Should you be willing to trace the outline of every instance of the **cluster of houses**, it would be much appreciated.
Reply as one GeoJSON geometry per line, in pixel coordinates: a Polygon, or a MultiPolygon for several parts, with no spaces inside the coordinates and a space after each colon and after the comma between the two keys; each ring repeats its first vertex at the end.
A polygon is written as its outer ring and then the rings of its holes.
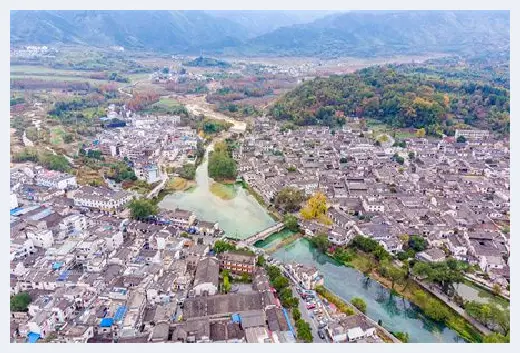
{"type": "Polygon", "coordinates": [[[301,189],[307,197],[322,191],[327,197],[329,206],[327,214],[334,224],[325,226],[312,221],[300,220],[307,234],[326,233],[333,244],[344,245],[357,235],[364,235],[377,241],[390,253],[396,254],[402,251],[408,236],[421,236],[427,240],[428,248],[416,256],[427,261],[441,261],[450,256],[477,266],[491,286],[496,283],[506,288],[509,282],[510,237],[509,233],[510,205],[510,153],[508,140],[495,137],[485,130],[457,130],[456,135],[466,137],[463,143],[455,137],[439,139],[412,137],[400,141],[388,136],[389,143],[379,144],[372,130],[361,127],[355,118],[348,118],[348,123],[341,128],[311,126],[288,130],[270,120],[258,117],[250,134],[241,139],[240,148],[233,153],[239,164],[239,174],[268,204],[273,202],[278,192],[285,187],[301,189]]]}
{"type": "Polygon", "coordinates": [[[179,116],[143,116],[135,114],[125,120],[129,121],[128,125],[105,130],[85,149],[100,150],[103,155],[124,159],[133,166],[135,174],[138,179],[153,184],[162,179],[164,172],[163,168],[172,168],[181,167],[185,164],[194,164],[197,157],[197,146],[199,138],[195,129],[179,125],[181,120],[179,116]]]}
{"type": "MultiPolygon", "coordinates": [[[[10,231],[10,296],[27,293],[32,299],[26,311],[12,311],[10,315],[10,336],[12,341],[21,342],[276,342],[295,342],[295,336],[287,316],[274,294],[264,269],[256,265],[256,253],[242,250],[214,253],[213,243],[223,235],[217,223],[199,220],[192,212],[180,209],[162,210],[155,219],[147,222],[133,221],[105,211],[106,205],[124,199],[123,195],[108,189],[85,186],[59,189],[64,192],[42,202],[25,198],[11,210],[10,231]],[[222,289],[222,273],[225,269],[231,277],[246,279],[226,290],[222,289]]],[[[15,185],[38,182],[39,178],[29,178],[23,170],[13,169],[11,178],[15,185]]],[[[40,187],[47,189],[58,188],[65,175],[55,175],[57,185],[40,187]]],[[[49,183],[50,175],[45,172],[45,183],[49,183]]]]}

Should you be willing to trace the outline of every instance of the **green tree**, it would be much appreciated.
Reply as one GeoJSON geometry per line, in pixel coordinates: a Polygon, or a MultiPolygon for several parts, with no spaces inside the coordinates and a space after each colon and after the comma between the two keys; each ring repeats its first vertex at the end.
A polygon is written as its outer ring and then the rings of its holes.
{"type": "Polygon", "coordinates": [[[267,273],[270,280],[271,281],[280,276],[281,276],[281,272],[279,268],[276,266],[269,266],[267,269],[267,273]]]}
{"type": "Polygon", "coordinates": [[[311,238],[311,240],[312,244],[319,249],[324,252],[328,249],[330,245],[329,243],[328,236],[325,234],[321,233],[311,238]]]}
{"type": "Polygon", "coordinates": [[[292,315],[294,320],[297,321],[301,318],[301,313],[298,308],[294,308],[292,311],[292,315]]]}
{"type": "Polygon", "coordinates": [[[237,173],[236,161],[230,156],[227,146],[226,142],[220,142],[215,145],[214,151],[210,153],[208,161],[208,173],[210,177],[217,180],[228,179],[233,179],[236,177],[237,173]]]}
{"type": "Polygon", "coordinates": [[[13,311],[27,311],[27,309],[32,300],[28,293],[24,292],[22,292],[16,295],[15,295],[10,298],[10,310],[13,311]]]}
{"type": "Polygon", "coordinates": [[[295,324],[297,331],[297,338],[307,343],[313,342],[313,338],[312,331],[309,324],[304,320],[302,319],[298,319],[295,324]]]}
{"type": "Polygon", "coordinates": [[[411,248],[417,252],[423,251],[427,248],[428,244],[427,240],[423,237],[415,235],[413,235],[409,237],[408,244],[409,248],[411,248]]]}
{"type": "Polygon", "coordinates": [[[424,310],[425,313],[428,317],[437,321],[444,321],[449,317],[450,313],[449,314],[449,309],[441,303],[438,301],[433,299],[427,301],[427,304],[424,310]]]}
{"type": "Polygon", "coordinates": [[[236,250],[236,246],[233,244],[225,240],[216,240],[213,246],[214,251],[218,254],[222,252],[232,250],[236,250]]]}
{"type": "Polygon", "coordinates": [[[275,206],[282,209],[286,212],[293,212],[297,211],[300,207],[301,203],[305,200],[305,195],[304,191],[293,187],[284,187],[277,192],[274,202],[275,206]]]}
{"type": "Polygon", "coordinates": [[[272,282],[274,288],[278,291],[282,290],[282,289],[287,287],[289,285],[289,281],[286,277],[282,276],[277,276],[272,282]]]}
{"type": "Polygon", "coordinates": [[[256,262],[258,266],[263,267],[265,266],[266,262],[265,257],[262,255],[258,256],[258,257],[256,262]]]}
{"type": "Polygon", "coordinates": [[[458,136],[456,140],[457,143],[466,143],[466,140],[465,136],[461,136],[463,135],[459,136],[458,136]]]}
{"type": "Polygon", "coordinates": [[[230,291],[231,287],[231,285],[229,281],[229,276],[226,274],[223,278],[223,288],[226,294],[230,291]]]}
{"type": "Polygon", "coordinates": [[[364,313],[366,313],[367,305],[365,301],[361,298],[357,297],[355,297],[350,300],[351,304],[359,310],[364,313]]]}
{"type": "Polygon", "coordinates": [[[290,230],[295,232],[299,231],[298,219],[295,216],[288,214],[284,216],[284,224],[286,228],[290,230]]]}
{"type": "Polygon", "coordinates": [[[130,210],[131,216],[134,219],[143,219],[149,216],[158,214],[158,207],[152,200],[142,199],[135,199],[130,202],[128,206],[130,210]]]}
{"type": "Polygon", "coordinates": [[[196,170],[196,166],[192,164],[184,164],[178,171],[179,176],[185,179],[191,180],[195,179],[196,170]]]}
{"type": "Polygon", "coordinates": [[[392,332],[393,335],[402,342],[404,343],[408,343],[409,339],[409,334],[406,332],[399,331],[397,332],[392,332]]]}

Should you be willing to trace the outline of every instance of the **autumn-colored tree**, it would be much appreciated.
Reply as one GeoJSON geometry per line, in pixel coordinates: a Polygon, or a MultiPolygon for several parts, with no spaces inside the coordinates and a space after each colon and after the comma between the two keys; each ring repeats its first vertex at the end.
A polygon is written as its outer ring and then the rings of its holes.
{"type": "Polygon", "coordinates": [[[423,128],[419,128],[421,129],[417,129],[416,134],[417,137],[419,138],[423,138],[426,134],[426,130],[423,128]]]}
{"type": "Polygon", "coordinates": [[[330,219],[326,216],[327,206],[327,199],[325,195],[321,192],[317,192],[311,197],[307,201],[306,205],[300,212],[301,216],[306,219],[310,220],[311,219],[316,219],[321,222],[326,224],[330,224],[330,219]]]}

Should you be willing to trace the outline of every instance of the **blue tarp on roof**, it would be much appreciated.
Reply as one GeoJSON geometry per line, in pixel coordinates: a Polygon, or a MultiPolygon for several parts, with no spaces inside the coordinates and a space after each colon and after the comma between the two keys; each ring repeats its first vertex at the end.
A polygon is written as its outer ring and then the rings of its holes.
{"type": "Polygon", "coordinates": [[[127,309],[125,306],[119,306],[116,311],[114,316],[114,320],[117,321],[119,321],[123,319],[127,309]]]}
{"type": "Polygon", "coordinates": [[[57,279],[59,281],[64,281],[68,278],[69,274],[69,272],[70,271],[66,270],[62,272],[57,279]]]}
{"type": "Polygon", "coordinates": [[[18,213],[19,211],[23,209],[24,208],[18,207],[16,208],[14,208],[10,210],[10,215],[14,215],[18,213]]]}
{"type": "Polygon", "coordinates": [[[235,323],[240,323],[241,319],[239,314],[233,314],[232,317],[232,321],[235,323]]]}
{"type": "Polygon", "coordinates": [[[27,342],[30,343],[35,343],[40,339],[40,335],[36,333],[30,331],[27,337],[27,342]]]}
{"type": "Polygon", "coordinates": [[[56,261],[58,262],[54,262],[52,266],[52,269],[55,270],[59,269],[60,268],[64,265],[64,262],[62,261],[56,261]]]}
{"type": "Polygon", "coordinates": [[[284,315],[285,318],[289,328],[292,333],[294,337],[296,337],[296,333],[291,323],[291,321],[288,314],[287,310],[284,308],[282,308],[284,315]]]}
{"type": "Polygon", "coordinates": [[[112,318],[103,318],[100,323],[99,326],[102,327],[111,327],[113,325],[114,321],[114,319],[112,318]]]}

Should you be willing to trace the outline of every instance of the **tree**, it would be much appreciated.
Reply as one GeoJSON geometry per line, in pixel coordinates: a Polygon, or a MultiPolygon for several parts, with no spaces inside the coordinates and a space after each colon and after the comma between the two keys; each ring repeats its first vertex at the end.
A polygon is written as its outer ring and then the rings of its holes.
{"type": "Polygon", "coordinates": [[[153,201],[145,199],[135,199],[130,202],[128,206],[131,212],[131,217],[134,219],[143,219],[148,217],[152,215],[156,215],[158,212],[158,207],[153,201]]]}
{"type": "Polygon", "coordinates": [[[226,273],[223,278],[223,288],[225,293],[227,294],[231,288],[231,285],[229,281],[229,277],[227,273],[226,273]]]}
{"type": "Polygon", "coordinates": [[[232,158],[228,150],[228,145],[224,142],[218,142],[215,146],[214,151],[209,155],[208,162],[208,173],[210,177],[218,180],[221,179],[233,179],[236,177],[237,173],[236,161],[232,158]]]}
{"type": "Polygon", "coordinates": [[[425,128],[421,128],[416,130],[416,137],[421,138],[425,137],[426,133],[426,132],[425,128]]]}
{"type": "Polygon", "coordinates": [[[330,244],[329,243],[328,236],[325,234],[318,234],[310,239],[314,246],[315,246],[319,249],[324,252],[328,249],[330,244]]]}
{"type": "Polygon", "coordinates": [[[428,300],[427,304],[424,310],[426,315],[431,318],[437,321],[444,321],[449,317],[450,313],[448,308],[438,301],[434,299],[430,299],[432,300],[428,300]]]}
{"type": "Polygon", "coordinates": [[[213,250],[218,254],[222,252],[232,250],[236,250],[236,246],[233,244],[224,240],[216,240],[213,246],[213,250]]]}
{"type": "Polygon", "coordinates": [[[292,311],[292,314],[294,321],[298,321],[301,317],[301,314],[298,308],[294,308],[292,311]]]}
{"type": "Polygon", "coordinates": [[[321,222],[327,224],[331,223],[326,215],[327,207],[327,198],[322,192],[318,192],[308,199],[305,208],[301,209],[300,213],[302,217],[308,220],[312,219],[316,219],[321,222]]]}
{"type": "Polygon", "coordinates": [[[303,190],[292,187],[284,187],[277,192],[274,202],[276,207],[283,209],[286,212],[295,212],[300,208],[300,204],[305,200],[305,194],[303,190]]]}
{"type": "Polygon", "coordinates": [[[423,251],[427,248],[428,244],[427,240],[424,237],[413,235],[409,237],[408,244],[409,247],[417,252],[423,251]]]}
{"type": "Polygon", "coordinates": [[[288,286],[289,285],[289,281],[286,277],[282,276],[277,276],[272,282],[274,288],[278,291],[288,286]]]}
{"type": "Polygon", "coordinates": [[[388,266],[388,277],[391,279],[392,283],[392,289],[394,289],[395,285],[395,283],[398,283],[404,280],[406,275],[405,271],[395,266],[388,266]]]}
{"type": "Polygon", "coordinates": [[[357,248],[364,251],[365,252],[373,252],[379,244],[378,243],[378,242],[370,238],[358,235],[352,240],[352,245],[357,248]]]}
{"type": "Polygon", "coordinates": [[[281,273],[280,269],[276,266],[269,266],[267,269],[267,273],[270,280],[272,282],[273,280],[281,275],[281,273]]]}
{"type": "Polygon", "coordinates": [[[15,295],[10,298],[10,310],[13,311],[27,311],[27,307],[32,302],[31,298],[28,293],[24,292],[22,292],[16,295],[15,295]]]}
{"type": "Polygon", "coordinates": [[[501,285],[499,285],[495,283],[492,290],[494,295],[498,296],[500,295],[502,290],[500,286],[501,285]]]}
{"type": "Polygon", "coordinates": [[[456,142],[459,143],[466,143],[466,140],[465,136],[461,135],[457,137],[456,142]]]}
{"type": "Polygon", "coordinates": [[[263,267],[265,265],[266,261],[264,256],[262,255],[258,256],[258,257],[256,262],[258,266],[263,267]]]}
{"type": "Polygon", "coordinates": [[[339,161],[341,165],[342,164],[346,164],[348,162],[348,158],[344,157],[341,157],[339,161]]]}
{"type": "Polygon", "coordinates": [[[415,158],[415,152],[412,151],[408,153],[408,158],[411,160],[415,158]]]}
{"type": "Polygon", "coordinates": [[[367,304],[366,303],[363,299],[358,297],[355,297],[351,299],[351,304],[359,310],[364,313],[366,313],[367,304]]]}
{"type": "Polygon", "coordinates": [[[284,216],[284,224],[286,228],[290,230],[295,232],[299,231],[298,219],[295,216],[288,214],[284,216]]]}
{"type": "Polygon", "coordinates": [[[393,335],[402,342],[404,343],[408,343],[409,339],[409,334],[406,332],[398,331],[396,332],[392,332],[393,335]]]}
{"type": "Polygon", "coordinates": [[[381,261],[382,260],[387,259],[391,256],[390,255],[383,246],[379,245],[377,245],[373,252],[373,253],[376,258],[377,259],[381,261]]]}
{"type": "Polygon", "coordinates": [[[312,333],[310,326],[305,320],[301,319],[300,319],[296,321],[297,335],[298,339],[299,339],[307,343],[313,342],[313,338],[312,333]]]}
{"type": "Polygon", "coordinates": [[[184,164],[179,170],[178,172],[179,176],[185,179],[192,180],[195,178],[196,170],[196,166],[192,164],[184,164]]]}

